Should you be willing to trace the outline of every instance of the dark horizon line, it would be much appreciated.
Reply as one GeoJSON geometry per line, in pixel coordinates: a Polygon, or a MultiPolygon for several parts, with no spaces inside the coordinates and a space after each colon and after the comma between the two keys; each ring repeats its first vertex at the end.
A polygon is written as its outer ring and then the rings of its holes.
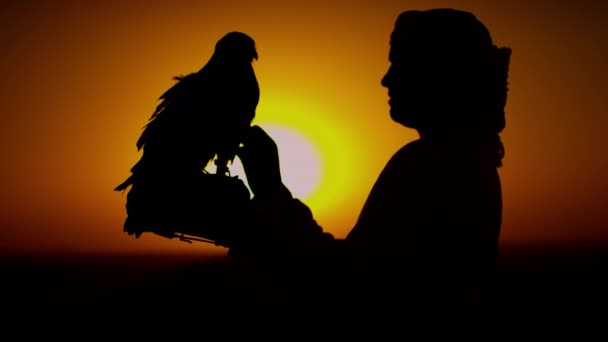
{"type": "MultiPolygon", "coordinates": [[[[190,248],[182,250],[177,249],[173,250],[109,250],[105,251],[99,250],[84,251],[78,250],[47,249],[43,250],[23,250],[16,248],[0,249],[0,259],[4,260],[17,259],[21,260],[45,258],[50,258],[58,260],[64,258],[68,259],[76,257],[83,258],[94,258],[98,257],[121,258],[126,257],[140,259],[183,259],[200,258],[209,260],[214,259],[226,259],[225,253],[205,250],[207,243],[200,242],[200,250],[194,251],[190,248]]],[[[500,243],[498,258],[524,254],[559,254],[596,255],[608,254],[608,239],[603,240],[589,240],[547,241],[543,242],[537,241],[505,241],[500,243]]]]}

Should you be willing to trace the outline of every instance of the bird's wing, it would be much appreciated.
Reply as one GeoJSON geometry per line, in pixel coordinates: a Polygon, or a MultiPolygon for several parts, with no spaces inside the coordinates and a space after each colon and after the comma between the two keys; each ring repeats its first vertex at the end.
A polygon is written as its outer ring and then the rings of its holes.
{"type": "Polygon", "coordinates": [[[151,116],[140,137],[137,142],[137,149],[140,150],[146,143],[155,138],[159,130],[164,126],[168,126],[168,121],[173,120],[177,120],[176,115],[183,119],[183,115],[180,115],[181,112],[195,106],[194,102],[196,98],[191,94],[197,93],[196,88],[200,87],[200,81],[197,80],[197,74],[193,73],[185,76],[179,76],[173,77],[177,82],[159,97],[160,102],[151,116]]]}

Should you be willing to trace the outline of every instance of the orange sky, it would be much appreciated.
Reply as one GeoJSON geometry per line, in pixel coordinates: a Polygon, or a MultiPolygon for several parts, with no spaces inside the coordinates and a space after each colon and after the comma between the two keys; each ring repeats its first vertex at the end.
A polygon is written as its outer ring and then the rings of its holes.
{"type": "Polygon", "coordinates": [[[16,1],[0,5],[0,42],[1,100],[0,151],[3,163],[0,172],[0,248],[30,251],[197,251],[223,253],[221,248],[200,244],[191,245],[150,235],[136,240],[122,232],[125,197],[111,189],[127,176],[129,168],[139,157],[134,143],[155,106],[157,97],[172,84],[171,76],[197,70],[208,60],[217,39],[230,30],[247,32],[256,40],[260,58],[254,65],[262,89],[257,121],[289,125],[311,139],[322,152],[325,168],[319,190],[308,201],[320,225],[340,238],[350,230],[373,182],[392,153],[416,137],[415,133],[392,122],[388,115],[387,92],[379,83],[388,66],[388,39],[396,17],[402,10],[453,7],[472,11],[488,26],[497,45],[513,48],[506,128],[502,136],[507,150],[501,174],[504,192],[503,242],[525,242],[585,240],[608,241],[608,181],[603,172],[608,166],[607,143],[602,139],[608,126],[606,88],[602,80],[608,79],[605,63],[607,37],[602,17],[607,6],[597,1],[475,1],[309,1],[295,4],[285,1],[16,1]]]}

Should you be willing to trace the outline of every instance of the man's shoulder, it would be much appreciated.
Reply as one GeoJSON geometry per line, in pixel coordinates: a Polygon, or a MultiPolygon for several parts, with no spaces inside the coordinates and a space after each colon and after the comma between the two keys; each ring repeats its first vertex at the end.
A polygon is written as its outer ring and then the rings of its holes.
{"type": "Polygon", "coordinates": [[[394,153],[391,159],[391,162],[400,162],[419,158],[424,155],[425,145],[423,141],[419,139],[417,139],[406,144],[394,153]]]}
{"type": "Polygon", "coordinates": [[[424,157],[424,144],[419,140],[415,140],[408,143],[395,152],[387,162],[380,177],[385,178],[389,176],[396,176],[401,177],[406,173],[410,173],[412,172],[421,165],[421,161],[424,157]]]}

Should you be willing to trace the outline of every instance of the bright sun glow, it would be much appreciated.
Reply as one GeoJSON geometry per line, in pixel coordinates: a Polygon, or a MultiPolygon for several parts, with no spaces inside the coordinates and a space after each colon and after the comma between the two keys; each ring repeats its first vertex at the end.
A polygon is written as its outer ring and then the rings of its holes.
{"type": "MultiPolygon", "coordinates": [[[[326,229],[338,236],[345,236],[355,222],[348,214],[352,208],[360,208],[370,185],[357,179],[368,170],[360,170],[367,165],[361,161],[369,159],[369,149],[361,144],[349,121],[340,120],[335,114],[346,109],[334,106],[331,101],[316,101],[311,98],[289,93],[267,91],[265,100],[260,102],[253,124],[260,126],[277,142],[283,181],[295,197],[303,201],[312,211],[318,223],[326,225],[326,229]]],[[[229,167],[232,175],[237,176],[248,186],[241,162],[237,157],[229,167]]],[[[208,168],[208,172],[214,172],[212,163],[208,168]]]]}
{"type": "MultiPolygon", "coordinates": [[[[296,130],[290,127],[284,125],[270,124],[259,124],[274,140],[278,146],[281,171],[283,182],[291,191],[294,196],[302,200],[306,199],[314,193],[318,188],[321,180],[322,168],[320,153],[312,141],[296,130]]],[[[231,167],[231,174],[235,175],[244,180],[246,180],[240,160],[236,159],[231,167]]]]}

